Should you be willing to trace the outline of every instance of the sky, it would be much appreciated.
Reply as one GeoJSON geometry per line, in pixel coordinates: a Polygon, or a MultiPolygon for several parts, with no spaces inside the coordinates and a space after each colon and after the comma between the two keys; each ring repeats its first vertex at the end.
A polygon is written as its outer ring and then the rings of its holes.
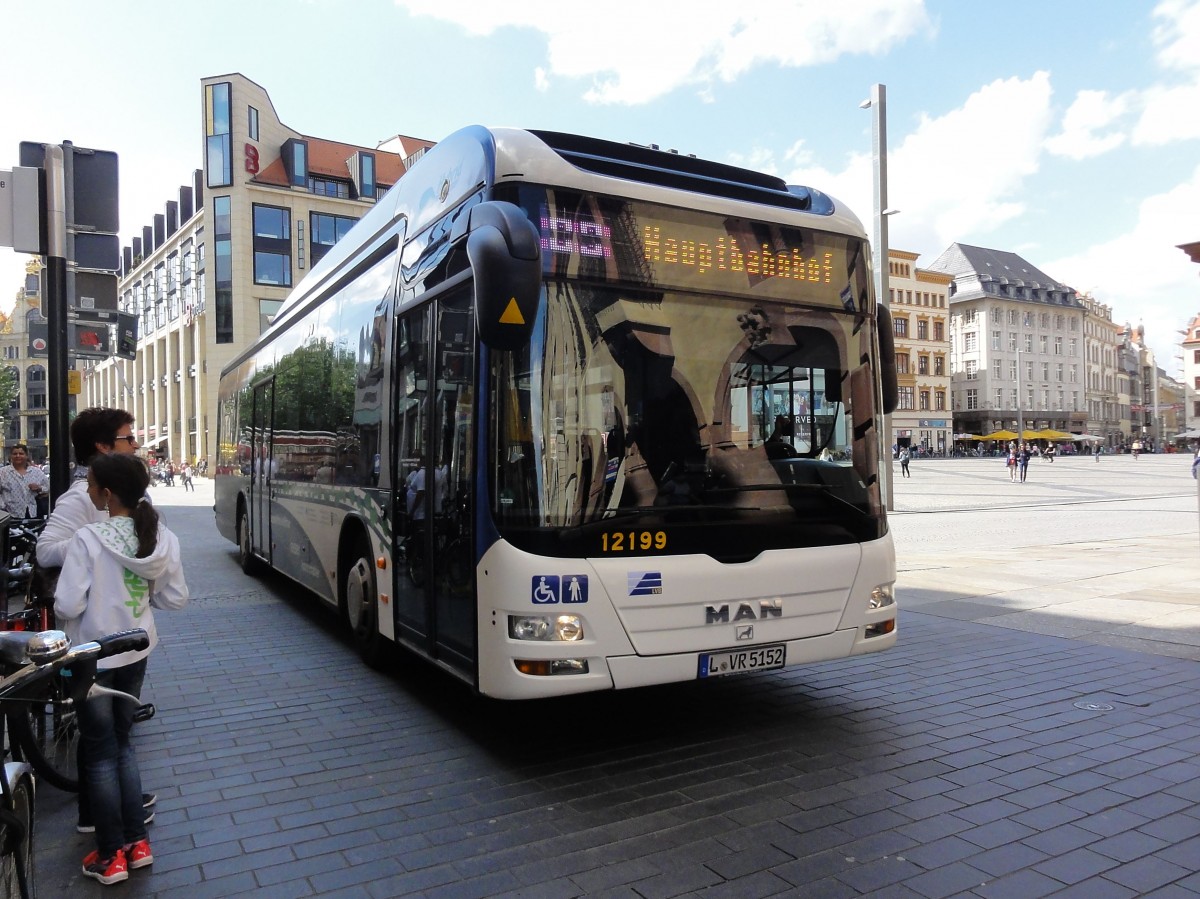
{"type": "MultiPolygon", "coordinates": [[[[236,71],[265,87],[282,122],[305,135],[373,147],[396,133],[435,141],[468,124],[542,128],[659,146],[768,172],[834,195],[873,229],[872,112],[859,107],[876,83],[886,85],[891,247],[921,254],[917,266],[929,266],[954,242],[1017,253],[1055,279],[1110,306],[1116,323],[1142,324],[1161,368],[1177,373],[1180,333],[1200,310],[1200,270],[1177,246],[1200,239],[1200,0],[1014,0],[989,4],[941,0],[763,0],[753,3],[609,0],[595,6],[551,0],[496,3],[489,0],[208,0],[201,4],[115,0],[45,0],[4,6],[5,54],[0,69],[0,170],[17,166],[20,141],[73,144],[119,153],[122,245],[129,243],[202,164],[201,78],[236,71]]],[[[23,280],[24,257],[0,247],[0,308],[8,309],[23,280]]]]}

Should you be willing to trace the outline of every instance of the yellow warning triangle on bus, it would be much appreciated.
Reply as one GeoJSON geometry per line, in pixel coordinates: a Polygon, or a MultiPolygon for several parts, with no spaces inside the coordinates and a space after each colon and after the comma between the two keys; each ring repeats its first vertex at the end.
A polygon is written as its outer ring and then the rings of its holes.
{"type": "Polygon", "coordinates": [[[514,296],[512,297],[504,311],[500,317],[499,322],[505,324],[523,325],[525,322],[514,296]]]}

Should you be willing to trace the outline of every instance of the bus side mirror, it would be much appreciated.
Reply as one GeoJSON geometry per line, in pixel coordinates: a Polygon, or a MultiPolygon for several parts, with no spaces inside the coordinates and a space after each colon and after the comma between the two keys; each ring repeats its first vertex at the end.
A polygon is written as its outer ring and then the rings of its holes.
{"type": "Polygon", "coordinates": [[[877,304],[877,317],[880,352],[880,370],[882,393],[883,414],[891,415],[897,407],[899,399],[893,324],[890,312],[883,304],[877,304]]]}
{"type": "Polygon", "coordinates": [[[540,234],[522,210],[514,204],[500,201],[489,201],[474,206],[470,211],[466,249],[475,282],[475,318],[480,339],[488,347],[499,350],[516,350],[528,344],[541,299],[541,267],[540,234]]]}

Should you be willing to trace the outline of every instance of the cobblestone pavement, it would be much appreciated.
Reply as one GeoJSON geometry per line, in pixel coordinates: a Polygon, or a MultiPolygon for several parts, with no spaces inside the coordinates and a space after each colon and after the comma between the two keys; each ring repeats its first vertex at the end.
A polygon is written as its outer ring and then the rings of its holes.
{"type": "Polygon", "coordinates": [[[151,832],[156,862],[119,887],[102,888],[77,873],[90,839],[73,833],[73,801],[47,786],[40,793],[39,877],[43,895],[207,896],[848,897],[1200,897],[1200,667],[1171,649],[1187,643],[1161,638],[1130,649],[1098,639],[1124,626],[1111,620],[1083,635],[1046,633],[1054,622],[1086,620],[1086,608],[1024,628],[998,609],[1021,589],[1082,597],[1088,580],[1119,577],[1094,562],[1103,557],[1133,558],[1152,549],[1175,564],[1194,565],[1198,543],[1194,482],[1177,479],[1165,461],[1142,457],[1158,466],[1160,478],[1136,472],[1146,490],[1104,499],[1124,487],[1075,485],[1056,461],[1054,484],[1002,485],[1026,496],[1007,511],[922,513],[974,501],[992,471],[974,460],[913,464],[913,485],[897,485],[894,526],[901,559],[901,640],[882,655],[733,679],[517,705],[483,701],[426,665],[401,661],[383,674],[364,669],[327,614],[283,579],[244,580],[234,565],[233,548],[211,533],[211,486],[202,482],[194,498],[154,497],[184,541],[194,601],[187,611],[157,618],[164,641],[151,660],[146,693],[160,711],[136,737],[145,784],[160,796],[151,832]],[[1100,547],[1080,562],[1068,553],[1053,587],[1035,582],[1061,549],[1037,535],[1065,529],[1100,547]],[[1053,488],[1091,506],[1064,528],[1036,494],[1053,488]],[[1106,522],[1098,507],[1124,504],[1126,524],[1106,522]],[[944,530],[958,536],[960,549],[941,547],[944,530]],[[1163,510],[1128,523],[1147,504],[1163,510]]]}

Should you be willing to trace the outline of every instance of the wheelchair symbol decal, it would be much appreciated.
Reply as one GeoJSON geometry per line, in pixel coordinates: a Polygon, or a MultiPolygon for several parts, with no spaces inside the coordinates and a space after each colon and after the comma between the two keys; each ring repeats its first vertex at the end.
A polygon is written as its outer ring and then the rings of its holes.
{"type": "Polygon", "coordinates": [[[540,575],[532,577],[531,588],[531,601],[536,605],[558,604],[582,604],[588,602],[588,576],[584,574],[572,574],[570,575],[540,575]]]}

